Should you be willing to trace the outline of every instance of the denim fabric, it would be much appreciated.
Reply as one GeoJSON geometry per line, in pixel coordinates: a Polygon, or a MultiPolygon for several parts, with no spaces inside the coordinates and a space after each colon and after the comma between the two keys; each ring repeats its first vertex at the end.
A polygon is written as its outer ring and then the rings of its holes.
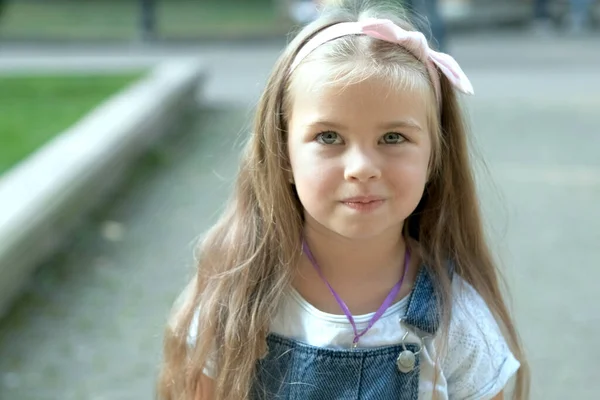
{"type": "Polygon", "coordinates": [[[433,283],[427,267],[422,266],[414,284],[404,322],[421,330],[430,334],[434,334],[437,330],[440,322],[437,299],[433,283]]]}
{"type": "MultiPolygon", "coordinates": [[[[267,340],[269,348],[268,356],[258,363],[257,380],[253,390],[253,399],[319,400],[332,399],[348,400],[369,399],[385,399],[418,400],[419,361],[417,356],[417,363],[414,370],[408,373],[401,373],[396,366],[396,360],[403,348],[399,345],[370,349],[340,350],[320,348],[308,345],[274,335],[270,335],[267,340]]],[[[406,348],[414,352],[418,351],[418,346],[407,343],[406,348]]]]}
{"type": "MultiPolygon", "coordinates": [[[[386,399],[417,400],[419,392],[419,373],[420,361],[417,355],[415,368],[411,372],[405,373],[399,371],[396,365],[397,356],[404,350],[401,344],[375,348],[351,349],[346,350],[322,348],[313,346],[273,334],[267,337],[268,355],[258,362],[256,379],[252,391],[252,400],[282,399],[289,400],[368,400],[386,399]]],[[[417,278],[409,301],[405,322],[427,333],[434,334],[439,324],[434,289],[428,270],[422,267],[417,278]]],[[[420,348],[417,344],[405,343],[406,348],[416,353],[420,348]]]]}

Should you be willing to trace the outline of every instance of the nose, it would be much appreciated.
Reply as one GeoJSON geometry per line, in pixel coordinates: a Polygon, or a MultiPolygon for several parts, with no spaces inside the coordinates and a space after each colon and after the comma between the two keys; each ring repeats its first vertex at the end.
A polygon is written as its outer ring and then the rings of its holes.
{"type": "Polygon", "coordinates": [[[351,181],[365,182],[371,180],[375,180],[381,178],[381,168],[375,154],[371,154],[367,149],[356,148],[346,154],[345,165],[345,179],[351,181]]]}

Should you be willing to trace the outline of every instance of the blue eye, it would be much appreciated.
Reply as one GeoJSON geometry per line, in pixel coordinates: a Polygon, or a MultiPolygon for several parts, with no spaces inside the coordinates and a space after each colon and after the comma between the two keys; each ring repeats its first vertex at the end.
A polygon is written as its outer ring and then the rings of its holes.
{"type": "Polygon", "coordinates": [[[318,134],[316,138],[319,143],[328,145],[339,144],[341,143],[341,139],[337,133],[330,131],[326,131],[328,132],[323,132],[318,134]]]}
{"type": "Polygon", "coordinates": [[[406,139],[401,134],[393,132],[388,132],[390,133],[387,133],[382,137],[381,142],[383,142],[383,144],[399,144],[405,141],[406,139]]]}

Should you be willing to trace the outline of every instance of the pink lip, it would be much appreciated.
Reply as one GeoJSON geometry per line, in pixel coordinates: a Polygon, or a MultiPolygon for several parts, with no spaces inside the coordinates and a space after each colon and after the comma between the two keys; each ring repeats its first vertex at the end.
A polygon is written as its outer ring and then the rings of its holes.
{"type": "Polygon", "coordinates": [[[380,201],[384,200],[380,197],[376,196],[357,196],[355,197],[347,198],[342,200],[342,202],[347,203],[345,202],[352,203],[368,203],[373,202],[380,201]]]}
{"type": "Polygon", "coordinates": [[[352,209],[363,212],[367,212],[372,211],[378,208],[382,205],[384,201],[381,197],[371,196],[358,196],[356,197],[348,198],[341,201],[341,203],[352,209]]]}

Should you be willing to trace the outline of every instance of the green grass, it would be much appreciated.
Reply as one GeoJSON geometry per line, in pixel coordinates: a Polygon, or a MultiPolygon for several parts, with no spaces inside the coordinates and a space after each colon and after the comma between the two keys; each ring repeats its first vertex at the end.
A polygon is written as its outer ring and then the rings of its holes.
{"type": "Polygon", "coordinates": [[[20,76],[0,77],[0,148],[0,174],[4,172],[80,119],[110,96],[140,77],[143,73],[130,73],[119,75],[40,76],[20,76]]]}
{"type": "MultiPolygon", "coordinates": [[[[91,1],[47,0],[43,1],[21,0],[14,0],[7,3],[5,12],[0,21],[0,39],[15,39],[116,40],[133,40],[138,37],[139,11],[137,0],[103,0],[91,1]]],[[[290,24],[279,16],[272,0],[160,0],[157,2],[158,34],[160,38],[230,37],[272,33],[285,33],[290,24]]]]}

